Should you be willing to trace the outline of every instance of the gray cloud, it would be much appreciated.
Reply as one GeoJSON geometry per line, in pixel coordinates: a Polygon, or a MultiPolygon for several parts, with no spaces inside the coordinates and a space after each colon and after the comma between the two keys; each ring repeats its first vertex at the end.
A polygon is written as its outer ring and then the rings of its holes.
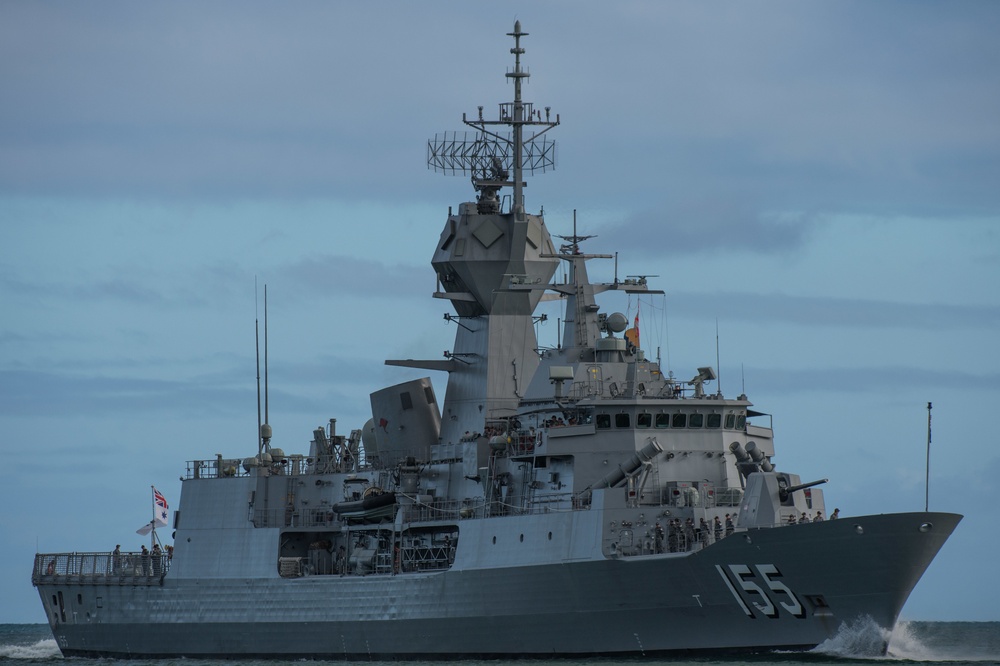
{"type": "MultiPolygon", "coordinates": [[[[560,172],[528,195],[564,206],[581,196],[580,182],[599,183],[587,193],[624,210],[654,210],[671,199],[679,213],[732,201],[744,220],[772,211],[996,212],[1000,163],[1000,95],[992,75],[1000,66],[999,11],[987,4],[961,2],[919,8],[891,2],[773,8],[732,3],[716,7],[627,3],[612,17],[599,5],[537,7],[528,18],[529,99],[562,113],[560,172]]],[[[390,3],[397,20],[382,21],[385,6],[304,4],[291,13],[266,3],[211,6],[175,3],[168,8],[113,3],[104,10],[81,10],[68,4],[4,3],[0,52],[7,103],[0,114],[0,191],[115,196],[221,197],[381,196],[435,198],[421,172],[424,140],[437,131],[461,128],[460,115],[510,96],[504,82],[509,14],[497,10],[474,19],[443,4],[390,3]],[[495,36],[482,31],[495,23],[495,36]]]]}
{"type": "Polygon", "coordinates": [[[794,324],[822,328],[835,327],[858,328],[890,328],[942,331],[961,329],[997,330],[1000,326],[1000,307],[931,303],[906,303],[842,298],[743,293],[737,292],[705,294],[686,292],[671,292],[668,297],[671,310],[677,314],[718,320],[721,312],[728,319],[794,324]]]}
{"type": "Polygon", "coordinates": [[[746,368],[745,373],[754,388],[755,395],[776,394],[797,394],[819,392],[849,393],[897,391],[902,387],[932,387],[932,395],[953,391],[983,391],[994,392],[1000,390],[1000,373],[994,372],[975,373],[959,370],[944,372],[921,367],[888,366],[884,367],[849,368],[839,367],[817,367],[805,369],[770,368],[746,368]]]}

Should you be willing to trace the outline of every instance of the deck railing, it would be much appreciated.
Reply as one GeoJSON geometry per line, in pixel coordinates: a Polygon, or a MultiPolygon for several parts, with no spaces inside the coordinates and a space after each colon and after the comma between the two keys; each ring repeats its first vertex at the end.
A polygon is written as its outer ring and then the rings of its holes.
{"type": "Polygon", "coordinates": [[[92,553],[36,553],[32,575],[32,584],[37,585],[43,583],[65,583],[99,585],[116,584],[141,584],[158,585],[169,571],[170,559],[168,555],[136,552],[122,552],[118,554],[104,552],[92,553]]]}

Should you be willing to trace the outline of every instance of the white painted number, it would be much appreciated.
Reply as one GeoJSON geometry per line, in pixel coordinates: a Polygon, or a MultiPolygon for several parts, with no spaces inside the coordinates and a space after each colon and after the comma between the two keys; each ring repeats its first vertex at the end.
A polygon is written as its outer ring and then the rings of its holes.
{"type": "Polygon", "coordinates": [[[756,568],[761,577],[766,581],[769,588],[772,592],[782,593],[787,596],[789,603],[779,600],[780,605],[792,615],[801,618],[805,617],[805,612],[802,605],[792,591],[782,582],[774,579],[781,576],[780,572],[773,564],[759,564],[756,568]]]}
{"type": "Polygon", "coordinates": [[[791,589],[780,580],[782,573],[772,564],[764,564],[754,565],[757,576],[749,566],[741,564],[731,564],[727,566],[731,574],[731,578],[720,565],[716,565],[717,570],[744,613],[751,618],[757,617],[734,586],[734,582],[744,591],[753,608],[763,615],[770,618],[779,618],[779,613],[775,601],[787,612],[796,618],[804,618],[806,614],[803,606],[791,589]],[[765,582],[772,595],[768,595],[754,579],[759,578],[765,582]]]}
{"type": "Polygon", "coordinates": [[[731,564],[729,568],[736,578],[739,585],[747,592],[752,595],[754,594],[758,595],[761,601],[759,602],[752,596],[749,597],[752,605],[765,616],[773,618],[777,617],[778,611],[763,590],[756,583],[751,580],[753,573],[747,565],[731,564]]]}

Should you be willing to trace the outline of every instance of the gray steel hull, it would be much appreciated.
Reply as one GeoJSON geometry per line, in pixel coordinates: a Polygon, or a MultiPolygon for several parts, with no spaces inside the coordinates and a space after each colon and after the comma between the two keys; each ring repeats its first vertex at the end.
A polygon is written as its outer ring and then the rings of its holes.
{"type": "Polygon", "coordinates": [[[701,551],[686,554],[607,559],[390,576],[172,580],[169,574],[159,586],[38,584],[43,603],[61,590],[74,604],[80,594],[82,608],[102,597],[95,613],[71,612],[66,622],[49,615],[54,635],[65,656],[164,657],[218,657],[431,658],[651,654],[660,652],[789,649],[808,649],[835,635],[842,624],[866,617],[890,629],[913,587],[961,518],[945,513],[910,513],[864,517],[737,533],[701,551]]]}

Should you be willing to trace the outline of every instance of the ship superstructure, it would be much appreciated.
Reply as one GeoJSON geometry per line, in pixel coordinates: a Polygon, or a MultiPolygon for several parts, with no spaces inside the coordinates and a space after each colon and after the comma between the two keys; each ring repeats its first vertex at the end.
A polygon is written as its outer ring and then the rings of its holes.
{"type": "Polygon", "coordinates": [[[524,175],[553,168],[555,145],[545,135],[560,119],[521,99],[523,30],[514,23],[513,101],[499,105],[497,120],[465,119],[471,134],[440,134],[428,143],[428,163],[437,170],[469,174],[478,199],[450,211],[432,258],[439,288],[433,296],[451,304],[456,343],[442,360],[389,360],[388,364],[449,373],[441,405],[429,376],[372,392],[372,419],[343,435],[334,420],[314,431],[307,453],[287,453],[275,445],[265,422],[254,454],[194,461],[187,464],[169,553],[37,553],[32,574],[54,635],[66,656],[404,658],[640,654],[676,651],[803,649],[813,647],[863,616],[891,629],[911,590],[960,519],[959,515],[927,512],[828,519],[820,482],[775,468],[771,424],[743,394],[731,399],[710,389],[716,370],[705,365],[678,381],[647,356],[625,314],[602,312],[597,297],[607,291],[654,294],[645,276],[591,283],[586,264],[613,256],[584,252],[589,239],[574,230],[556,246],[542,216],[525,211],[524,175]],[[561,299],[566,313],[557,347],[541,349],[535,336],[536,308],[543,299],[561,299]],[[567,278],[553,281],[560,263],[567,278]]]}

